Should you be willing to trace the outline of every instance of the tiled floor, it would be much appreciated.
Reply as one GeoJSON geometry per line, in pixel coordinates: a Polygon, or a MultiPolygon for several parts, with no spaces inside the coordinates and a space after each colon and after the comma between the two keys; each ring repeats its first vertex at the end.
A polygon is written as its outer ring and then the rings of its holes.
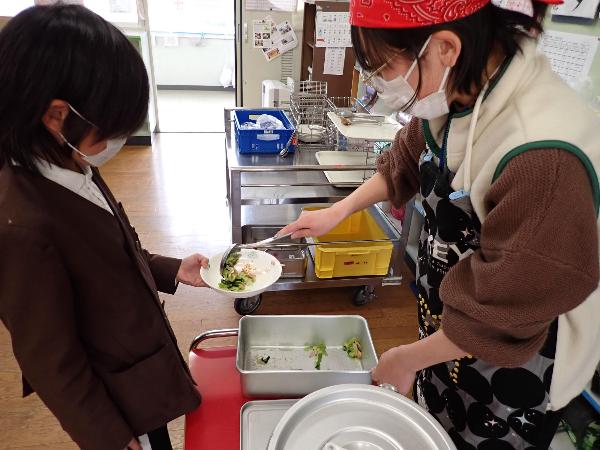
{"type": "Polygon", "coordinates": [[[235,106],[235,93],[231,91],[220,90],[208,91],[186,90],[158,90],[159,125],[161,132],[224,132],[222,109],[235,106]]]}
{"type": "MultiPolygon", "coordinates": [[[[146,248],[152,252],[181,257],[196,252],[210,255],[225,247],[229,241],[228,212],[225,201],[225,166],[222,133],[172,134],[158,134],[152,147],[127,147],[101,170],[105,179],[118,199],[122,201],[146,248]]],[[[416,307],[407,282],[404,286],[380,288],[375,302],[359,309],[349,302],[353,291],[346,289],[327,289],[316,291],[269,293],[265,295],[259,314],[361,314],[368,320],[377,351],[381,353],[390,347],[416,340],[416,307]]],[[[76,448],[36,395],[21,399],[20,372],[12,354],[9,336],[4,327],[0,325],[0,449],[37,449],[68,450],[76,448]]],[[[166,309],[184,356],[191,339],[200,332],[212,329],[236,327],[239,317],[233,308],[232,301],[210,290],[180,286],[175,296],[164,295],[166,309]]],[[[181,418],[169,424],[175,449],[183,448],[184,422],[181,418]]]]}

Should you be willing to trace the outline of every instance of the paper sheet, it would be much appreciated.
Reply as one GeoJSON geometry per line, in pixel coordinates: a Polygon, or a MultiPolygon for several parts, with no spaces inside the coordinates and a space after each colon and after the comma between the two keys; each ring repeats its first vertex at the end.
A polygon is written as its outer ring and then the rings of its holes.
{"type": "Polygon", "coordinates": [[[327,47],[325,51],[324,70],[324,75],[343,75],[345,59],[346,47],[327,47]]]}
{"type": "Polygon", "coordinates": [[[272,27],[271,32],[271,46],[263,49],[264,55],[268,62],[295,48],[298,44],[298,39],[290,22],[286,20],[277,25],[272,27]]]}
{"type": "Polygon", "coordinates": [[[492,2],[495,6],[512,11],[521,13],[533,18],[534,12],[533,5],[531,0],[492,0],[492,2]]]}
{"type": "Polygon", "coordinates": [[[179,41],[178,36],[174,34],[169,34],[171,35],[164,36],[163,39],[163,46],[166,47],[178,47],[179,45],[179,41]]]}
{"type": "Polygon", "coordinates": [[[297,4],[298,0],[246,0],[246,10],[276,11],[293,12],[297,10],[297,4]]]}
{"type": "Polygon", "coordinates": [[[268,48],[272,47],[272,42],[271,33],[272,35],[273,22],[269,19],[264,19],[260,20],[253,20],[253,48],[268,48]]]}
{"type": "Polygon", "coordinates": [[[352,47],[351,39],[349,17],[349,12],[327,12],[317,11],[316,19],[315,40],[316,47],[352,47]]]}
{"type": "Polygon", "coordinates": [[[563,5],[554,6],[552,11],[553,15],[574,17],[583,18],[594,19],[598,10],[600,4],[600,0],[564,0],[563,5]]]}
{"type": "Polygon", "coordinates": [[[553,70],[561,76],[567,82],[572,85],[577,83],[588,76],[598,47],[598,38],[594,36],[590,36],[568,33],[552,31],[546,31],[540,41],[540,46],[550,61],[553,70]]]}
{"type": "Polygon", "coordinates": [[[132,0],[110,0],[110,9],[111,13],[131,13],[132,11],[132,0]]]}

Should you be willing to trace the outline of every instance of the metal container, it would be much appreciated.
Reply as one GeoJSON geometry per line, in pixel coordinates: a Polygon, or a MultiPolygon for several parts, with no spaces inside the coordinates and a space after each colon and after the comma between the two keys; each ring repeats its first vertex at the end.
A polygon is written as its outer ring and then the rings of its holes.
{"type": "MultiPolygon", "coordinates": [[[[291,244],[290,246],[266,249],[266,251],[276,257],[282,265],[282,274],[281,278],[304,278],[306,272],[308,252],[304,247],[296,246],[291,245],[295,243],[301,243],[305,240],[292,240],[291,238],[278,241],[278,244],[291,244]]],[[[242,230],[243,243],[255,243],[274,236],[281,228],[277,226],[244,226],[242,230]]]]}
{"type": "Polygon", "coordinates": [[[399,394],[380,387],[359,385],[337,385],[315,392],[300,400],[285,413],[274,430],[267,449],[272,450],[304,450],[308,449],[329,450],[352,450],[457,450],[447,433],[433,416],[412,401],[399,394]]]}
{"type": "Polygon", "coordinates": [[[377,364],[377,357],[366,320],[360,316],[245,316],[240,321],[237,355],[237,367],[241,375],[242,388],[244,395],[251,397],[262,397],[291,398],[303,396],[324,387],[346,383],[371,384],[371,371],[377,364]],[[320,371],[315,369],[314,362],[305,346],[323,343],[327,346],[328,355],[323,358],[320,371]],[[363,354],[362,359],[350,359],[342,348],[344,342],[356,336],[361,341],[363,354]],[[266,364],[259,360],[269,358],[266,364]]]}
{"type": "Polygon", "coordinates": [[[287,410],[288,410],[295,404],[297,400],[261,400],[248,402],[241,408],[240,415],[240,450],[265,450],[276,426],[287,410]]]}

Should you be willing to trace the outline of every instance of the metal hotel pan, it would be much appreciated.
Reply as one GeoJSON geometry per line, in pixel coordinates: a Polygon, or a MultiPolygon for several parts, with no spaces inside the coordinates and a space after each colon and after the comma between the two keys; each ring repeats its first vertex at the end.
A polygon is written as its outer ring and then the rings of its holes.
{"type": "Polygon", "coordinates": [[[244,395],[251,397],[261,397],[292,398],[302,396],[328,386],[347,383],[368,384],[372,382],[370,372],[377,364],[377,357],[366,320],[360,316],[245,316],[240,321],[237,355],[237,367],[241,375],[242,388],[244,395]],[[315,369],[313,360],[305,349],[308,344],[317,344],[322,342],[326,344],[328,355],[323,358],[320,371],[315,369]],[[343,343],[356,336],[362,344],[363,356],[361,360],[349,358],[342,349],[343,343]],[[258,359],[269,357],[268,364],[261,364],[258,359]]]}

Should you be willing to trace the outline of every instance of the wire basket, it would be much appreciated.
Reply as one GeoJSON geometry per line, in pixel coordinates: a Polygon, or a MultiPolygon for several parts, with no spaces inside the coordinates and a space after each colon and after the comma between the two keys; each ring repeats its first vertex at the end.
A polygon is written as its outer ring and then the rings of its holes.
{"type": "Polygon", "coordinates": [[[297,131],[299,144],[301,146],[316,146],[331,145],[333,141],[328,124],[327,113],[333,109],[327,95],[327,83],[320,81],[301,81],[296,92],[292,94],[290,102],[290,109],[293,121],[297,131]]]}

